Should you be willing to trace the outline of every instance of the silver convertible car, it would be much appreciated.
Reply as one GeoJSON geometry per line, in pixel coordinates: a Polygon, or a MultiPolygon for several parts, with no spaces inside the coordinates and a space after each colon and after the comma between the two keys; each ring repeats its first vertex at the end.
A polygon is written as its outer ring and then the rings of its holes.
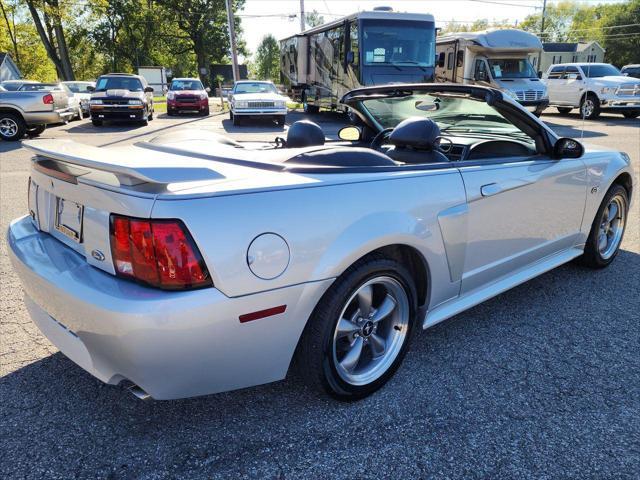
{"type": "Polygon", "coordinates": [[[361,120],[359,127],[344,127],[338,141],[327,141],[320,127],[309,121],[294,122],[284,138],[271,143],[238,142],[207,131],[177,131],[126,147],[101,148],[60,140],[35,140],[24,144],[34,151],[29,186],[29,213],[11,223],[7,239],[13,264],[23,284],[27,309],[43,334],[73,361],[109,385],[126,381],[137,396],[170,399],[220,392],[284,379],[292,366],[306,381],[340,399],[358,399],[380,388],[399,367],[415,330],[429,327],[574,258],[592,268],[602,268],[614,260],[623,236],[633,186],[629,157],[621,152],[584,147],[575,140],[557,137],[548,127],[499,91],[478,86],[423,84],[364,88],[349,92],[342,100],[361,120]]]}

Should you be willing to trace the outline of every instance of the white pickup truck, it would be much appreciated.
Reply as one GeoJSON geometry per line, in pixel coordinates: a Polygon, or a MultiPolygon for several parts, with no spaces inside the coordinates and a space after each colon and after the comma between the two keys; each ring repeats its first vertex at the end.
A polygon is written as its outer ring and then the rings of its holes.
{"type": "Polygon", "coordinates": [[[48,124],[62,123],[71,119],[76,113],[68,108],[68,96],[66,92],[61,90],[39,91],[0,91],[0,139],[8,141],[19,140],[26,135],[33,137],[42,133],[48,124]]]}
{"type": "Polygon", "coordinates": [[[597,63],[568,63],[552,65],[544,75],[543,80],[547,86],[550,106],[555,106],[561,114],[568,114],[573,108],[579,108],[581,115],[588,119],[596,119],[602,111],[621,114],[628,118],[637,118],[640,114],[640,80],[625,76],[615,67],[609,64],[597,63]]]}

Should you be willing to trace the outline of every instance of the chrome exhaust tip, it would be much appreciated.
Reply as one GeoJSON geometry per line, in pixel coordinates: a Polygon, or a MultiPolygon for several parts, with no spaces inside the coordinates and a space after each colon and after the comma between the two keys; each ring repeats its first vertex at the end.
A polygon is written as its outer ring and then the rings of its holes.
{"type": "Polygon", "coordinates": [[[129,387],[128,388],[131,393],[139,399],[146,402],[150,401],[154,400],[153,399],[150,394],[149,394],[140,387],[134,384],[129,387]]]}

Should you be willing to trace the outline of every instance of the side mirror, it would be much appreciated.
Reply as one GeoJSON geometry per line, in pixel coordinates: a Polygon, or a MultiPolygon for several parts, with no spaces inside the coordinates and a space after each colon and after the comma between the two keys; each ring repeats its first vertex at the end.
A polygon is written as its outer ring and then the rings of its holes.
{"type": "Polygon", "coordinates": [[[144,92],[146,93],[150,93],[154,92],[154,91],[153,87],[148,86],[144,88],[144,92]]]}
{"type": "Polygon", "coordinates": [[[629,76],[629,73],[627,72],[622,72],[622,75],[627,76],[629,76]]]}
{"type": "Polygon", "coordinates": [[[581,143],[576,140],[569,138],[560,138],[554,145],[553,150],[553,154],[554,158],[558,159],[565,158],[580,158],[584,152],[584,148],[581,143]]]}
{"type": "Polygon", "coordinates": [[[346,55],[346,63],[349,64],[353,64],[355,60],[355,56],[353,51],[349,51],[346,55]]]}
{"type": "Polygon", "coordinates": [[[340,129],[338,133],[338,137],[342,140],[349,141],[360,141],[362,133],[359,127],[353,126],[347,126],[340,129]]]}
{"type": "Polygon", "coordinates": [[[209,93],[211,92],[211,88],[210,87],[206,87],[205,90],[208,94],[209,93]]]}
{"type": "Polygon", "coordinates": [[[538,78],[541,79],[543,75],[543,72],[542,71],[538,71],[537,74],[538,78]]]}
{"type": "Polygon", "coordinates": [[[90,92],[94,92],[95,91],[95,87],[90,85],[86,87],[86,90],[90,92]]]}

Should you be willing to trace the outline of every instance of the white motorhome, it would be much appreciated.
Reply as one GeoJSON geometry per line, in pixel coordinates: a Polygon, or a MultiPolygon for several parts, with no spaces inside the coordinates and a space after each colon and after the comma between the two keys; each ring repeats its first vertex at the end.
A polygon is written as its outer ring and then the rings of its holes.
{"type": "Polygon", "coordinates": [[[547,106],[549,101],[546,86],[540,80],[528,59],[529,54],[536,54],[542,50],[542,44],[537,36],[521,30],[513,29],[490,29],[485,31],[473,32],[460,32],[441,36],[436,39],[437,62],[435,75],[436,81],[483,85],[501,89],[538,116],[547,106]]]}

